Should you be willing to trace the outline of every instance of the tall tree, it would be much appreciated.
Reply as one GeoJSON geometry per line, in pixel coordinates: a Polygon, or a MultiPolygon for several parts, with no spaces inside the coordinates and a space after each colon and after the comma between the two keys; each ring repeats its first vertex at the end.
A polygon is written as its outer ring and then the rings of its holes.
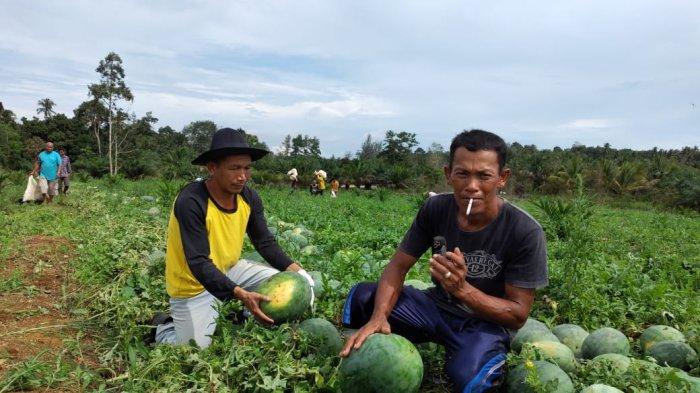
{"type": "MultiPolygon", "coordinates": [[[[107,122],[108,126],[107,133],[108,143],[107,150],[107,154],[109,166],[109,175],[115,175],[119,171],[115,161],[118,156],[118,151],[120,143],[118,143],[118,133],[119,127],[115,127],[115,119],[121,110],[119,105],[121,101],[132,102],[133,98],[131,91],[126,85],[124,81],[125,74],[122,64],[121,56],[111,51],[99,64],[96,70],[100,75],[100,79],[99,83],[89,85],[89,91],[90,95],[101,102],[107,109],[107,122]]],[[[119,115],[119,120],[123,119],[124,115],[119,115]]]]}
{"type": "Polygon", "coordinates": [[[74,110],[74,117],[77,119],[93,133],[97,147],[98,156],[103,156],[102,149],[102,135],[101,127],[108,117],[108,112],[106,107],[96,98],[91,99],[93,100],[86,101],[80,104],[80,106],[74,110]]]}
{"type": "Polygon", "coordinates": [[[403,131],[397,133],[391,130],[386,132],[382,151],[380,155],[386,158],[390,162],[398,162],[407,159],[414,147],[418,145],[415,133],[410,133],[403,131]]]}
{"type": "Polygon", "coordinates": [[[195,121],[190,123],[183,128],[182,133],[186,137],[189,144],[196,154],[199,154],[207,150],[210,146],[213,134],[217,131],[217,125],[212,121],[206,120],[204,121],[195,121]]]}
{"type": "Polygon", "coordinates": [[[375,158],[379,155],[382,150],[382,141],[373,141],[371,135],[368,134],[366,138],[362,144],[360,149],[357,154],[357,158],[364,160],[375,158]]]}
{"type": "Polygon", "coordinates": [[[37,114],[43,115],[44,119],[48,119],[56,113],[52,110],[55,106],[55,103],[49,98],[44,98],[37,102],[38,107],[36,110],[37,114]]]}

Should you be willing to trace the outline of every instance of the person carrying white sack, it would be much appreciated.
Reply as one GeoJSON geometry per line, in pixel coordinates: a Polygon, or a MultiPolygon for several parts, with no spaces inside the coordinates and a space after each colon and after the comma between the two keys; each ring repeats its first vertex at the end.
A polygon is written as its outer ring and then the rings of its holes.
{"type": "Polygon", "coordinates": [[[291,187],[293,190],[298,188],[298,173],[296,168],[292,168],[287,172],[287,176],[288,176],[291,182],[291,187]]]}

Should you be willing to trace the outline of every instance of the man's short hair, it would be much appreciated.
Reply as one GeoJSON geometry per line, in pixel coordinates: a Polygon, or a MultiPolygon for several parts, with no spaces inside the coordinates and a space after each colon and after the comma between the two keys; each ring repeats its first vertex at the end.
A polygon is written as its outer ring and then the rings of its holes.
{"type": "Polygon", "coordinates": [[[460,146],[470,151],[475,152],[481,150],[494,150],[497,154],[499,165],[499,171],[505,167],[507,155],[507,146],[504,140],[496,134],[486,131],[478,129],[473,129],[469,131],[465,130],[454,137],[451,143],[450,150],[449,165],[452,166],[454,158],[455,152],[460,146]]]}

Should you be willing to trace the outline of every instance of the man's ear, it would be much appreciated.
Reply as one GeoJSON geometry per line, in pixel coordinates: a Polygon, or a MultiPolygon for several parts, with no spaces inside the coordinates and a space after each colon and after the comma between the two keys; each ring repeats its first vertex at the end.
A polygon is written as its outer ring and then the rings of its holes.
{"type": "Polygon", "coordinates": [[[508,168],[504,168],[499,174],[499,179],[498,188],[500,189],[505,187],[509,178],[511,174],[511,170],[508,168]]]}
{"type": "Polygon", "coordinates": [[[444,175],[446,180],[447,184],[451,186],[452,185],[451,178],[451,168],[449,165],[445,165],[443,168],[444,175]]]}
{"type": "Polygon", "coordinates": [[[217,167],[217,165],[215,162],[211,161],[209,161],[206,166],[209,173],[209,175],[213,175],[213,174],[217,167]]]}

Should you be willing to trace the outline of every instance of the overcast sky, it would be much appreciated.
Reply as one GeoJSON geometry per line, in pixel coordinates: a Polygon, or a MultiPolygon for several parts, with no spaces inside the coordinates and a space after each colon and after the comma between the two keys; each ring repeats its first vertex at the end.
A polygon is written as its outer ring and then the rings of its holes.
{"type": "Polygon", "coordinates": [[[178,130],[193,120],[213,120],[220,126],[241,127],[257,135],[271,146],[279,146],[284,135],[300,133],[318,136],[324,156],[356,151],[367,134],[380,139],[388,129],[415,132],[424,148],[435,142],[448,146],[451,139],[461,129],[480,128],[496,132],[506,139],[543,148],[569,147],[574,143],[643,149],[700,145],[700,1],[416,1],[244,1],[232,2],[114,1],[4,1],[0,2],[0,101],[19,116],[34,116],[38,99],[47,97],[56,102],[58,112],[69,114],[87,97],[87,85],[98,80],[95,68],[108,52],[115,51],[122,57],[127,83],[136,98],[128,107],[139,117],[150,111],[160,120],[156,127],[169,125],[178,130]]]}

